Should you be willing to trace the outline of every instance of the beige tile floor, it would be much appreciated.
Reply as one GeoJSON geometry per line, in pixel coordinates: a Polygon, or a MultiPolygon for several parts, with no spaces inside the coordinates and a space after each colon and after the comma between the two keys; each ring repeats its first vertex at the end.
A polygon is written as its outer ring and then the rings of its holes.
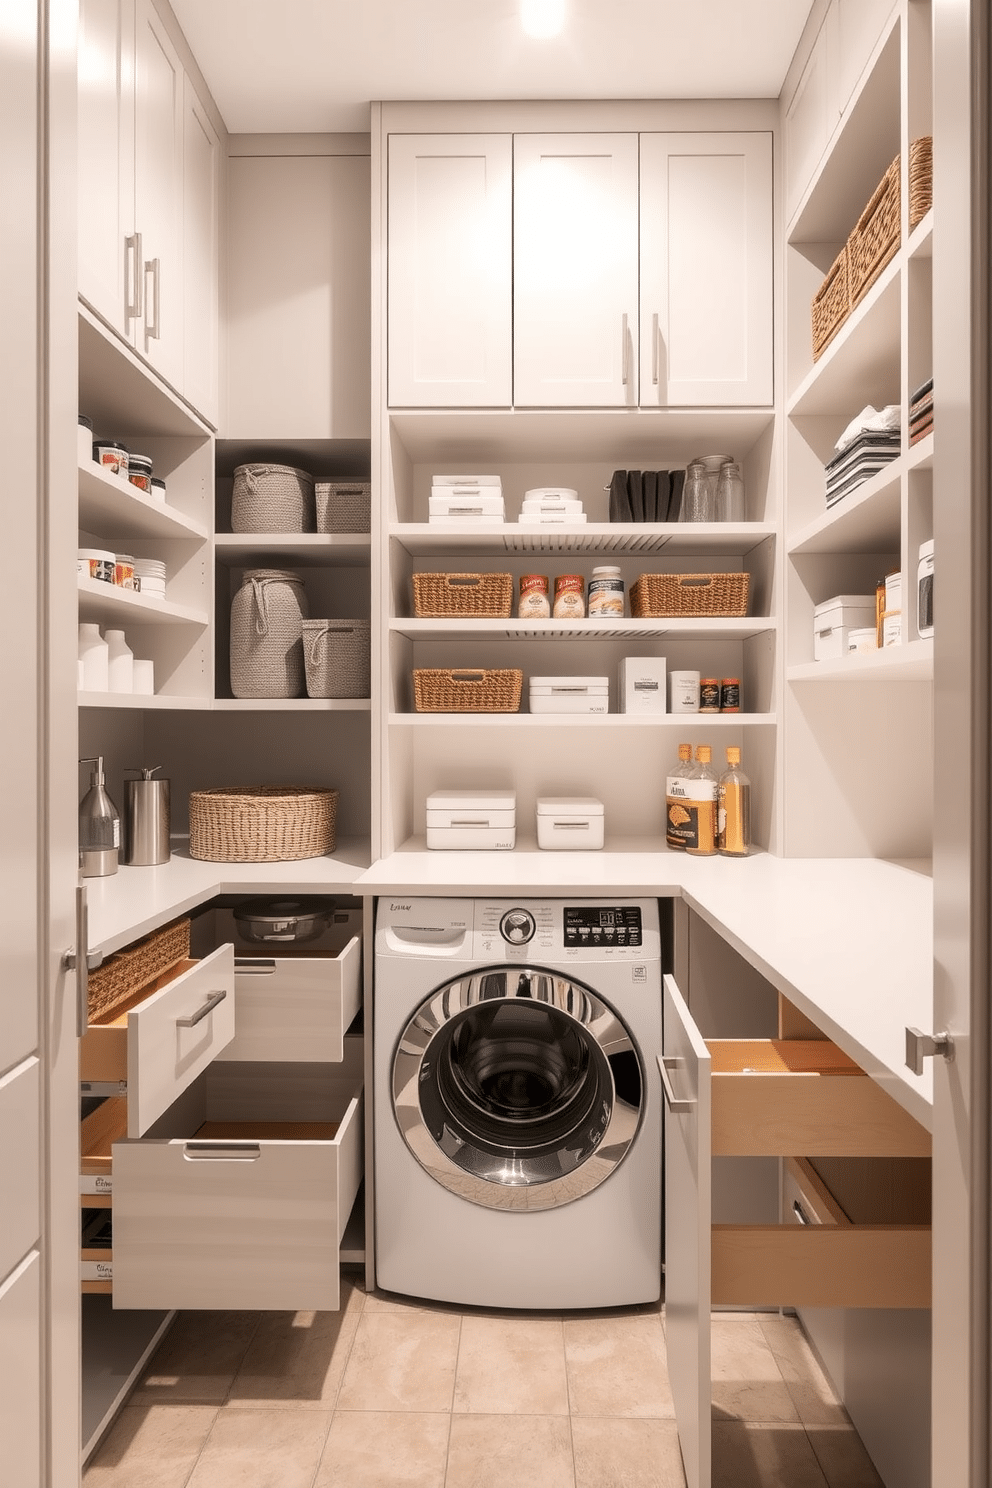
{"type": "MultiPolygon", "coordinates": [[[[648,1308],[565,1315],[511,1315],[428,1305],[375,1293],[345,1281],[341,1313],[182,1313],[83,1474],[85,1488],[522,1488],[685,1488],[666,1363],[663,1309],[648,1308]]],[[[722,1314],[712,1324],[714,1488],[881,1488],[869,1458],[814,1360],[795,1319],[768,1314],[722,1314]]]]}

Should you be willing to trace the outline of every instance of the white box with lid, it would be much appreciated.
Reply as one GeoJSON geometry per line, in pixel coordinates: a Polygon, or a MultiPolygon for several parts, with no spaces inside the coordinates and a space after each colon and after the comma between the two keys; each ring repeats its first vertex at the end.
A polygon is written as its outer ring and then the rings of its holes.
{"type": "Polygon", "coordinates": [[[483,790],[437,790],[426,798],[426,844],[429,849],[505,850],[515,847],[515,791],[483,790]]]}
{"type": "Polygon", "coordinates": [[[620,661],[618,707],[619,712],[630,714],[664,714],[667,710],[666,687],[667,662],[665,657],[624,657],[620,661]]]}
{"type": "Polygon", "coordinates": [[[853,629],[866,627],[875,623],[876,604],[874,595],[837,595],[815,606],[813,628],[814,657],[816,661],[838,658],[846,655],[848,648],[848,632],[853,629]]]}
{"type": "Polygon", "coordinates": [[[547,850],[597,850],[603,848],[605,839],[605,812],[603,803],[595,798],[568,797],[560,798],[545,797],[537,799],[537,839],[539,848],[547,850]]]}
{"type": "Polygon", "coordinates": [[[529,705],[531,713],[556,714],[606,714],[609,710],[609,679],[604,676],[533,676],[529,684],[529,705]]]}

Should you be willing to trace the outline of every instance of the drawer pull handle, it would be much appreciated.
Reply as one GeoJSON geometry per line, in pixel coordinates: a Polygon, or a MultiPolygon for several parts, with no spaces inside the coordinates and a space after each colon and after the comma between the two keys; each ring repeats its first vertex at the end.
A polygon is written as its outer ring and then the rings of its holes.
{"type": "Polygon", "coordinates": [[[658,1064],[662,1082],[665,1100],[668,1109],[673,1115],[690,1114],[696,1106],[696,1098],[680,1098],[676,1096],[671,1081],[669,1071],[675,1067],[680,1061],[674,1058],[665,1056],[658,1056],[658,1064]]]}
{"type": "Polygon", "coordinates": [[[191,1142],[184,1145],[184,1161],[200,1161],[253,1162],[259,1160],[262,1152],[259,1143],[229,1141],[227,1142],[199,1143],[191,1142]]]}
{"type": "Polygon", "coordinates": [[[947,1061],[952,1061],[954,1057],[954,1049],[952,1037],[946,1032],[934,1035],[929,1035],[914,1027],[907,1026],[905,1030],[906,1038],[906,1064],[918,1077],[923,1074],[925,1059],[939,1055],[947,1061]]]}
{"type": "Polygon", "coordinates": [[[190,1017],[176,1018],[177,1027],[191,1028],[197,1025],[225,999],[227,995],[226,989],[221,989],[212,993],[200,1009],[190,1017]]]}
{"type": "Polygon", "coordinates": [[[251,958],[235,958],[235,971],[237,975],[274,975],[276,970],[275,959],[251,958]]]}
{"type": "Polygon", "coordinates": [[[803,1226],[809,1226],[811,1221],[797,1198],[793,1203],[793,1211],[799,1224],[803,1226]]]}

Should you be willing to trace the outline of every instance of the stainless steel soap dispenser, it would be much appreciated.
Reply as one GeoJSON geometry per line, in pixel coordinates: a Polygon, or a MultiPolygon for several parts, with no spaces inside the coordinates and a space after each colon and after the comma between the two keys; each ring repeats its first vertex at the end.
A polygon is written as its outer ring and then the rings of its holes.
{"type": "Polygon", "coordinates": [[[135,866],[150,866],[168,862],[171,856],[170,839],[170,783],[168,779],[153,779],[153,774],[162,767],[157,765],[152,767],[126,767],[139,775],[140,779],[125,779],[125,787],[123,864],[135,866]]]}
{"type": "Polygon", "coordinates": [[[95,765],[90,787],[80,803],[78,820],[79,866],[83,877],[107,876],[117,872],[120,846],[120,818],[116,807],[105,788],[104,756],[82,758],[79,763],[95,765]]]}

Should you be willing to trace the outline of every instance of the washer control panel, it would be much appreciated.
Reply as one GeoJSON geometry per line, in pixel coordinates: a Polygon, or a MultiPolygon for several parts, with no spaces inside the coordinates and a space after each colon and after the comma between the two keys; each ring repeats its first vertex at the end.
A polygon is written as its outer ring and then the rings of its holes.
{"type": "Polygon", "coordinates": [[[642,946],[642,932],[641,911],[638,905],[625,904],[613,907],[564,906],[563,911],[563,941],[565,948],[603,947],[632,948],[642,946]]]}
{"type": "Polygon", "coordinates": [[[514,908],[503,915],[500,921],[499,929],[504,941],[512,945],[525,944],[533,938],[536,928],[535,918],[528,910],[521,908],[514,908]]]}

